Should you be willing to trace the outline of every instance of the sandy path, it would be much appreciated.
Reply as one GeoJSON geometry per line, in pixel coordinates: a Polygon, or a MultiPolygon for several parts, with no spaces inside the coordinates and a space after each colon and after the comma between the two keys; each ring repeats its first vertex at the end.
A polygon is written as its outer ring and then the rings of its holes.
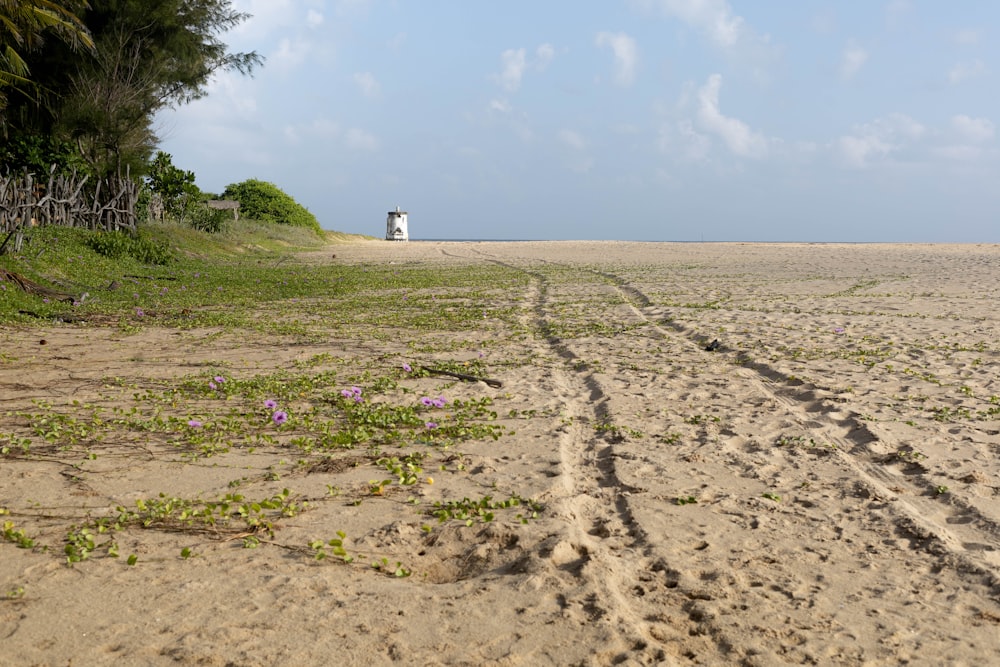
{"type": "MultiPolygon", "coordinates": [[[[241,549],[235,541],[180,535],[200,556],[179,560],[176,533],[129,530],[121,551],[143,553],[139,568],[104,557],[68,568],[55,557],[0,543],[0,584],[26,593],[0,603],[5,642],[16,664],[326,664],[747,664],[984,665],[1000,653],[1000,453],[997,303],[1000,250],[994,246],[569,243],[364,243],[336,247],[336,261],[349,264],[502,265],[525,276],[524,287],[482,306],[515,308],[514,320],[487,319],[479,332],[454,332],[435,340],[470,351],[481,345],[504,388],[422,379],[412,389],[464,399],[492,398],[512,436],[461,445],[460,461],[413,491],[418,501],[516,493],[545,504],[537,520],[445,525],[427,533],[403,494],[348,503],[375,473],[361,450],[352,450],[324,467],[292,468],[282,448],[235,449],[195,467],[148,441],[83,463],[75,459],[1,460],[0,506],[14,509],[20,526],[38,505],[48,514],[73,516],[161,492],[218,497],[239,477],[249,495],[291,487],[313,507],[282,522],[275,541],[290,547],[344,529],[353,550],[406,563],[414,575],[398,580],[361,567],[318,563],[289,548],[241,549]],[[336,484],[345,497],[328,499],[323,491],[336,484]]],[[[106,377],[125,377],[138,384],[186,376],[213,362],[225,362],[234,377],[267,372],[334,350],[342,368],[378,357],[409,359],[408,341],[331,338],[324,342],[250,342],[238,335],[146,329],[137,335],[63,327],[2,332],[4,347],[16,361],[0,365],[0,387],[11,409],[26,410],[32,399],[102,401],[106,377]]]]}

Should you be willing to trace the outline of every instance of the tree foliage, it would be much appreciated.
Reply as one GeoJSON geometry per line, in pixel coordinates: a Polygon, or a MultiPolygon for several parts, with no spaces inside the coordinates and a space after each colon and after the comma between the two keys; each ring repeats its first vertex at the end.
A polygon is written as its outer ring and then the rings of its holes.
{"type": "MultiPolygon", "coordinates": [[[[219,35],[243,22],[249,15],[235,10],[229,0],[101,0],[88,8],[81,0],[64,0],[63,5],[75,8],[77,17],[93,36],[93,54],[80,55],[61,42],[47,42],[45,48],[32,51],[25,60],[41,93],[37,96],[17,95],[0,115],[6,136],[40,135],[71,141],[92,172],[101,176],[129,168],[135,173],[142,173],[158,141],[152,127],[155,114],[165,108],[186,103],[205,95],[211,75],[228,70],[248,74],[263,61],[256,53],[229,53],[219,35]]],[[[0,0],[0,20],[5,5],[21,6],[20,0],[0,0]]],[[[55,4],[47,0],[32,0],[37,4],[55,4]]]]}
{"type": "Polygon", "coordinates": [[[193,172],[183,170],[173,165],[171,155],[160,150],[151,162],[146,179],[147,186],[162,199],[166,212],[176,216],[182,215],[189,201],[196,201],[201,193],[195,184],[195,176],[193,172]]]}
{"type": "Polygon", "coordinates": [[[40,50],[49,35],[57,37],[74,49],[82,48],[93,49],[93,40],[77,13],[90,6],[85,0],[0,0],[0,112],[6,107],[7,97],[5,89],[12,88],[26,95],[33,96],[38,89],[32,80],[28,59],[31,52],[40,50]]]}
{"type": "Polygon", "coordinates": [[[240,209],[243,216],[265,222],[310,228],[319,233],[323,232],[315,216],[291,197],[273,184],[255,179],[250,179],[237,184],[228,185],[223,194],[223,198],[240,201],[240,209]]]}

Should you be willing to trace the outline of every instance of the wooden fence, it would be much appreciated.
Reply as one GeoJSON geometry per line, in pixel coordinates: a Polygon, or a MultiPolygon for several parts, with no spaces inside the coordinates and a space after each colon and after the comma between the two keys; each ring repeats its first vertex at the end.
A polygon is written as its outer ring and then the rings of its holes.
{"type": "Polygon", "coordinates": [[[113,231],[121,230],[135,232],[137,219],[136,208],[140,186],[126,174],[97,181],[87,188],[89,177],[76,174],[57,174],[54,165],[46,179],[37,180],[33,173],[11,174],[0,174],[0,243],[6,244],[13,237],[14,251],[19,250],[24,230],[36,226],[54,225],[113,231]]]}

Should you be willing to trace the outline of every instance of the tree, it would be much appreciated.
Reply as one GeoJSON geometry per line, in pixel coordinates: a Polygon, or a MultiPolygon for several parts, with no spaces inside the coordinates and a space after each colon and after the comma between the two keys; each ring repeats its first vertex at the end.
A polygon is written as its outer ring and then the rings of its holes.
{"type": "Polygon", "coordinates": [[[315,216],[272,183],[251,179],[241,183],[228,185],[223,194],[224,198],[240,201],[240,210],[243,216],[265,222],[310,228],[319,234],[322,230],[315,216]]]}
{"type": "Polygon", "coordinates": [[[104,0],[81,15],[94,37],[95,52],[92,57],[77,58],[65,47],[53,43],[30,62],[32,73],[53,94],[35,104],[21,99],[17,113],[8,113],[8,122],[16,122],[18,133],[51,135],[72,140],[93,171],[99,175],[122,171],[126,166],[141,172],[158,140],[151,127],[156,113],[164,108],[183,104],[203,96],[212,74],[228,70],[248,74],[263,61],[256,53],[229,53],[218,35],[246,20],[248,14],[233,10],[231,0],[104,0]]]}
{"type": "Polygon", "coordinates": [[[146,181],[151,191],[159,195],[163,201],[166,212],[176,216],[182,215],[190,202],[197,201],[200,195],[200,191],[195,184],[195,174],[191,171],[185,171],[173,165],[171,155],[160,150],[151,163],[146,181]]]}
{"type": "Polygon", "coordinates": [[[30,52],[39,49],[45,42],[46,35],[50,33],[60,38],[74,50],[81,48],[93,49],[93,41],[87,29],[76,13],[90,6],[85,0],[65,0],[58,2],[51,0],[0,0],[0,113],[7,106],[6,88],[12,88],[26,95],[32,95],[38,90],[30,77],[30,68],[26,59],[30,52]]]}

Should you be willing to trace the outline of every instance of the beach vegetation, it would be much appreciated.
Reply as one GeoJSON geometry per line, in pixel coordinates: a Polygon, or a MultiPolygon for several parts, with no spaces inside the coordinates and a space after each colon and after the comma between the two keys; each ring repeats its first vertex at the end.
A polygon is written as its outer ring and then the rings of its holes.
{"type": "MultiPolygon", "coordinates": [[[[85,488],[101,462],[123,460],[226,467],[238,456],[244,470],[222,483],[228,492],[187,494],[155,489],[129,504],[50,514],[50,509],[21,502],[21,521],[4,523],[3,542],[38,550],[57,549],[69,566],[120,558],[124,566],[150,567],[165,558],[137,553],[142,531],[167,535],[175,558],[209,557],[208,543],[230,541],[244,549],[276,549],[352,564],[343,535],[318,541],[288,542],[277,529],[291,518],[329,504],[396,503],[403,488],[418,514],[449,522],[507,521],[518,524],[538,518],[543,506],[516,491],[494,486],[492,497],[435,502],[414,490],[436,484],[425,472],[433,468],[441,473],[435,488],[445,489],[451,475],[468,475],[469,458],[456,449],[466,442],[492,443],[511,434],[498,406],[515,397],[468,394],[459,380],[430,374],[421,365],[488,378],[496,374],[487,357],[492,343],[479,334],[484,311],[479,302],[497,298],[526,283],[523,274],[505,267],[308,264],[294,260],[292,253],[322,247],[315,237],[287,226],[284,237],[254,220],[239,220],[215,235],[171,222],[147,225],[141,237],[170,255],[163,263],[135,246],[133,240],[72,229],[32,229],[21,254],[0,256],[0,267],[59,288],[90,295],[73,303],[45,300],[6,281],[0,286],[0,322],[25,326],[73,317],[73,326],[113,331],[127,349],[129,338],[152,329],[171,330],[180,339],[211,347],[235,335],[267,344],[315,346],[331,335],[374,340],[373,331],[411,331],[412,338],[430,341],[441,332],[460,335],[464,345],[452,348],[428,343],[422,354],[404,345],[398,355],[343,356],[332,349],[303,355],[276,369],[259,369],[213,354],[179,363],[181,372],[166,378],[116,370],[90,385],[84,398],[34,400],[3,411],[5,430],[0,435],[0,456],[25,463],[66,462],[66,482],[85,488]],[[352,470],[371,470],[369,481],[320,480],[317,493],[298,492],[300,478],[352,470]]],[[[395,558],[376,558],[371,568],[397,578],[411,572],[395,558]]],[[[489,309],[498,323],[518,324],[519,307],[489,309]]],[[[517,411],[524,421],[551,415],[554,409],[517,411]]],[[[125,351],[129,363],[144,364],[143,354],[125,351]]],[[[504,364],[531,364],[528,357],[504,364]]]]}
{"type": "Polygon", "coordinates": [[[313,230],[316,234],[321,235],[322,230],[318,221],[313,214],[274,184],[256,179],[250,179],[242,182],[228,185],[222,194],[223,198],[239,201],[242,214],[246,216],[265,223],[285,225],[313,230]]]}

